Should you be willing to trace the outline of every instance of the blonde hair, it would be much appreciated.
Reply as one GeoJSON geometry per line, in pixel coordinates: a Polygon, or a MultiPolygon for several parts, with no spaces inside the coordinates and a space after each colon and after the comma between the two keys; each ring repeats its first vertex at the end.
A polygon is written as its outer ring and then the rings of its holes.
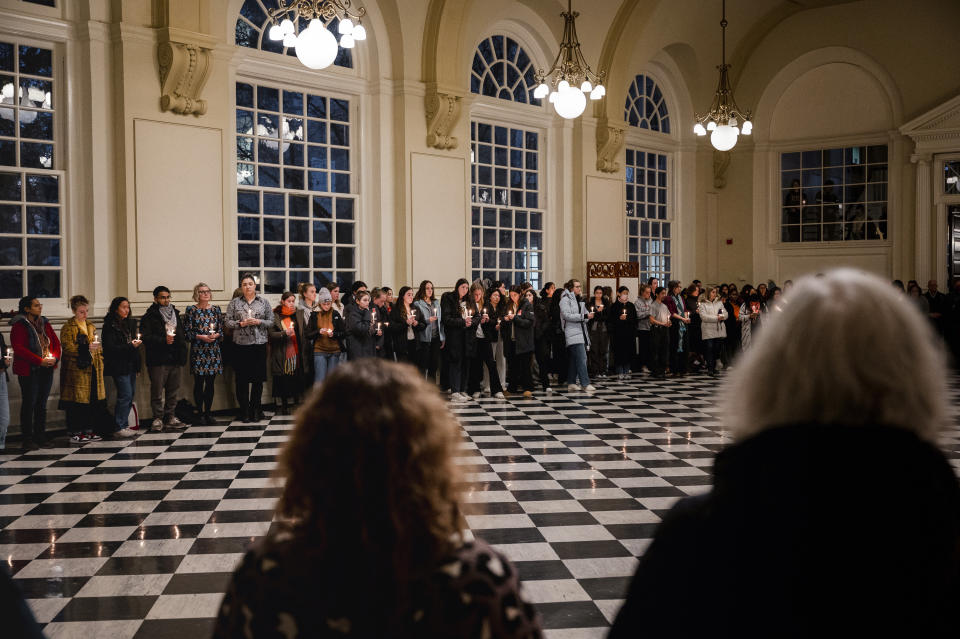
{"type": "Polygon", "coordinates": [[[192,298],[194,302],[199,302],[199,292],[200,288],[210,288],[206,283],[200,282],[193,287],[192,298]]]}
{"type": "Polygon", "coordinates": [[[838,269],[816,277],[804,277],[782,298],[781,311],[765,314],[765,324],[726,381],[724,414],[728,427],[739,440],[771,427],[793,423],[856,425],[882,424],[907,429],[933,443],[946,421],[946,361],[925,318],[898,291],[876,276],[850,269],[838,269]],[[764,402],[743,401],[743,391],[759,391],[765,398],[764,402]]]}

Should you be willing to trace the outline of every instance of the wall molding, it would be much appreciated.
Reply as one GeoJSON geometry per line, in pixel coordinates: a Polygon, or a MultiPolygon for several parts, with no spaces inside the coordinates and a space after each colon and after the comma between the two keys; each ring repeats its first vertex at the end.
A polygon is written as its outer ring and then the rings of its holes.
{"type": "Polygon", "coordinates": [[[458,145],[458,138],[450,134],[454,131],[459,119],[463,100],[462,96],[451,93],[438,91],[436,86],[429,86],[424,97],[425,114],[427,126],[427,136],[426,141],[428,146],[443,150],[455,149],[458,145]]]}

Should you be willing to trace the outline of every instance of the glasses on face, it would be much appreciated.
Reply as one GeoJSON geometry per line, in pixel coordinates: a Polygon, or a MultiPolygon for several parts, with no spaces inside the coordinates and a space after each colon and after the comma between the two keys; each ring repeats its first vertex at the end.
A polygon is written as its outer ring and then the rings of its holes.
{"type": "Polygon", "coordinates": [[[211,290],[209,289],[200,289],[199,291],[198,289],[198,294],[211,294],[211,290]]]}

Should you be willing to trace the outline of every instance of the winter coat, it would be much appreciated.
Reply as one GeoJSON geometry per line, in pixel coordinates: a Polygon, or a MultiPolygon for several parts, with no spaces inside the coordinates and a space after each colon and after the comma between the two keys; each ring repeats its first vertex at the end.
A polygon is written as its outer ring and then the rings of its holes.
{"type": "Polygon", "coordinates": [[[465,322],[462,316],[462,309],[456,291],[451,291],[443,294],[441,298],[441,319],[445,336],[445,348],[450,361],[461,361],[465,351],[465,322]]]}
{"type": "Polygon", "coordinates": [[[104,362],[102,350],[91,350],[89,346],[94,340],[95,325],[87,320],[82,327],[75,317],[68,320],[61,329],[62,363],[60,374],[60,401],[87,404],[91,402],[91,372],[96,376],[97,395],[93,400],[104,400],[106,396],[103,378],[104,362]],[[89,362],[83,369],[79,366],[82,358],[89,362]]]}
{"type": "Polygon", "coordinates": [[[345,305],[346,342],[347,352],[349,361],[368,357],[375,357],[376,353],[374,336],[371,329],[372,313],[370,308],[363,309],[357,303],[345,305]]]}
{"type": "Polygon", "coordinates": [[[303,358],[303,364],[304,374],[308,379],[312,379],[314,374],[312,350],[313,350],[312,341],[307,341],[307,326],[313,311],[308,309],[298,304],[295,315],[295,321],[299,331],[299,335],[304,337],[304,344],[298,342],[303,358]],[[303,348],[305,343],[308,348],[303,348]],[[307,354],[302,354],[305,349],[307,354]]]}
{"type": "Polygon", "coordinates": [[[590,341],[586,331],[587,311],[583,303],[579,301],[576,295],[571,291],[565,289],[562,293],[559,305],[563,331],[566,345],[584,344],[589,348],[590,341]]]}
{"type": "Polygon", "coordinates": [[[522,299],[519,307],[511,322],[501,323],[501,332],[506,324],[510,329],[510,335],[515,347],[515,353],[519,355],[535,351],[535,330],[536,312],[532,304],[527,299],[522,299]]]}
{"type": "Polygon", "coordinates": [[[394,304],[388,318],[389,326],[384,332],[385,337],[391,341],[391,353],[403,354],[407,353],[408,328],[412,328],[415,341],[419,336],[426,329],[421,310],[415,303],[411,304],[411,313],[417,321],[417,325],[412,327],[407,324],[403,303],[394,304]]]}
{"type": "Polygon", "coordinates": [[[699,302],[698,313],[701,319],[701,335],[703,340],[714,339],[725,339],[727,335],[725,323],[728,318],[727,311],[719,298],[712,302],[705,299],[699,302]]]}
{"type": "Polygon", "coordinates": [[[481,313],[485,308],[488,318],[488,322],[482,325],[485,339],[492,344],[497,342],[500,336],[501,330],[503,326],[501,322],[499,330],[497,321],[501,319],[500,311],[495,308],[488,302],[482,306],[481,313]]]}
{"type": "MultiPolygon", "coordinates": [[[[14,357],[13,364],[13,373],[19,376],[29,376],[33,370],[40,367],[43,357],[39,341],[34,329],[24,315],[18,315],[11,322],[10,348],[12,349],[14,357]]],[[[48,320],[41,315],[44,334],[49,342],[49,352],[57,361],[56,368],[61,358],[61,344],[59,339],[48,320]]]]}
{"type": "Polygon", "coordinates": [[[102,329],[102,344],[104,364],[104,376],[122,376],[141,372],[141,349],[132,346],[132,340],[136,339],[137,331],[137,322],[132,316],[122,319],[115,316],[107,316],[104,321],[102,329]]]}
{"type": "Polygon", "coordinates": [[[635,305],[631,302],[622,303],[618,300],[609,307],[604,309],[607,313],[607,324],[611,347],[615,364],[620,365],[631,364],[636,352],[636,330],[637,318],[635,305]],[[624,315],[625,310],[625,319],[621,319],[624,315]]]}
{"type": "Polygon", "coordinates": [[[437,334],[441,342],[445,341],[445,331],[441,319],[441,309],[439,301],[435,300],[431,303],[426,300],[418,300],[413,303],[420,312],[424,320],[422,329],[417,335],[419,340],[430,343],[437,334]],[[428,321],[432,314],[438,319],[434,322],[428,321]]]}
{"type": "Polygon", "coordinates": [[[642,636],[678,638],[843,637],[956,637],[960,593],[960,490],[956,476],[941,451],[905,428],[876,425],[795,424],[773,427],[724,449],[715,457],[712,490],[706,494],[680,499],[664,517],[641,561],[608,639],[642,636]],[[893,503],[899,516],[890,516],[893,503]]]}
{"type": "Polygon", "coordinates": [[[140,321],[140,332],[146,352],[146,362],[148,367],[155,366],[181,366],[187,363],[187,348],[183,323],[178,310],[174,309],[177,326],[172,344],[167,344],[166,339],[167,335],[165,322],[160,312],[158,303],[154,303],[147,310],[140,321]]]}
{"type": "Polygon", "coordinates": [[[535,318],[534,335],[536,340],[548,339],[552,336],[551,325],[551,311],[550,307],[552,298],[540,296],[536,298],[535,311],[535,318]]]}
{"type": "MultiPolygon", "coordinates": [[[[305,330],[305,342],[309,344],[310,360],[313,356],[315,343],[319,336],[319,328],[318,323],[321,311],[318,307],[311,315],[305,330]]],[[[346,352],[345,340],[347,332],[345,322],[339,312],[335,309],[331,307],[333,330],[332,338],[336,340],[339,344],[341,352],[346,352]]]]}
{"type": "MultiPolygon", "coordinates": [[[[269,363],[272,376],[279,376],[291,374],[285,371],[286,349],[290,340],[281,322],[284,316],[279,313],[275,312],[273,322],[268,332],[270,348],[269,363]]],[[[294,375],[300,377],[304,377],[305,359],[312,359],[313,344],[302,337],[295,313],[292,317],[294,328],[294,335],[297,345],[296,369],[294,375]],[[305,357],[305,346],[310,358],[305,357]]]]}

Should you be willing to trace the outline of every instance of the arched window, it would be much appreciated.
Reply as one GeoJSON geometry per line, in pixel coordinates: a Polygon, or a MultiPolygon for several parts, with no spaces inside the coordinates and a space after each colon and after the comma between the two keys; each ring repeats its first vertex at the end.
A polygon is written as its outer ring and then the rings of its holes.
{"type": "Polygon", "coordinates": [[[641,74],[636,76],[629,88],[625,104],[624,120],[631,126],[669,134],[670,130],[669,112],[665,98],[662,92],[652,78],[641,74]]]}
{"type": "MultiPolygon", "coordinates": [[[[268,17],[268,9],[275,9],[277,5],[276,0],[245,0],[240,10],[235,29],[235,43],[239,46],[295,56],[295,49],[284,47],[282,41],[275,41],[270,39],[267,34],[269,26],[268,17]]],[[[346,68],[353,68],[352,50],[340,47],[334,65],[346,68]]],[[[307,27],[308,21],[302,18],[295,24],[298,33],[307,27]]],[[[336,35],[339,22],[335,17],[327,26],[336,35]]]]}
{"type": "Polygon", "coordinates": [[[535,71],[533,62],[520,45],[510,37],[502,35],[494,35],[484,40],[479,44],[473,60],[471,75],[471,92],[501,99],[540,106],[542,101],[533,97],[535,71]]]}

